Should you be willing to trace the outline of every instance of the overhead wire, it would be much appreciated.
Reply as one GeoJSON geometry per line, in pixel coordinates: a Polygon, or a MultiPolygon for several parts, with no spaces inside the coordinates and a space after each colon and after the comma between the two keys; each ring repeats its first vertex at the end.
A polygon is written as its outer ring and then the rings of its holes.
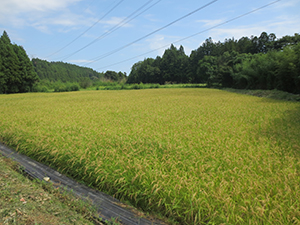
{"type": "MultiPolygon", "coordinates": [[[[99,40],[105,37],[111,33],[115,31],[125,24],[129,23],[131,21],[137,17],[142,14],[146,11],[154,6],[160,2],[162,0],[159,0],[153,4],[138,14],[130,19],[131,20],[126,21],[126,23],[119,25],[121,26],[115,25],[117,26],[113,27],[115,29],[113,29],[109,32],[107,32],[101,36],[101,38],[99,40]]],[[[89,62],[83,65],[87,65],[93,62],[89,62]]],[[[97,57],[90,60],[91,61],[95,59],[99,57],[97,57]]],[[[98,41],[98,40],[99,39],[95,40],[98,41]]]]}
{"type": "Polygon", "coordinates": [[[107,57],[128,47],[150,36],[155,33],[164,29],[185,18],[201,10],[218,1],[219,0],[213,0],[206,4],[179,18],[171,22],[164,26],[149,33],[148,34],[141,37],[121,47],[109,52],[95,58],[92,63],[93,63],[107,57]]]}
{"type": "Polygon", "coordinates": [[[84,31],[75,38],[70,42],[58,50],[51,54],[45,57],[47,58],[52,56],[60,52],[64,49],[71,45],[73,43],[85,34],[97,24],[110,13],[120,5],[124,0],[121,0],[115,5],[99,19],[94,23],[90,26],[84,31]]]}
{"type": "MultiPolygon", "coordinates": [[[[36,48],[42,48],[48,45],[56,38],[54,37],[53,37],[45,43],[42,44],[38,47],[36,48]]],[[[95,0],[90,0],[89,3],[88,3],[86,8],[81,11],[83,12],[87,10],[91,7],[92,4],[94,4],[95,0]]],[[[65,30],[68,26],[69,25],[65,25],[62,29],[63,30],[65,30]]]]}
{"type": "Polygon", "coordinates": [[[146,6],[154,0],[150,0],[147,2],[124,19],[113,27],[98,37],[94,40],[87,44],[81,48],[63,58],[62,60],[65,60],[79,52],[91,45],[102,39],[115,31],[124,25],[128,23],[140,15],[154,6],[160,2],[161,0],[156,1],[155,3],[151,5],[147,8],[138,14],[133,17],[131,17],[146,6]]]}
{"type": "MultiPolygon", "coordinates": [[[[277,0],[272,2],[255,9],[248,12],[240,15],[231,19],[227,20],[224,22],[218,24],[206,29],[191,35],[176,41],[175,41],[171,43],[176,43],[181,42],[188,39],[203,33],[216,28],[223,25],[231,22],[238,19],[248,15],[265,8],[278,2],[282,0],[277,0]]],[[[111,64],[97,69],[95,70],[99,70],[105,68],[123,63],[140,57],[156,51],[167,47],[171,44],[169,44],[163,46],[147,52],[121,61],[116,63],[111,64]]]]}

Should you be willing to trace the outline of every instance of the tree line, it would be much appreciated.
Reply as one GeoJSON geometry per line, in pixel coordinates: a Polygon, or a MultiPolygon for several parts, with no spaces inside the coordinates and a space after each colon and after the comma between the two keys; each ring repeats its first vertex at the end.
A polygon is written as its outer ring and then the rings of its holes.
{"type": "Polygon", "coordinates": [[[0,94],[31,92],[40,91],[44,92],[51,88],[55,91],[74,91],[94,85],[98,85],[101,80],[107,82],[118,82],[127,78],[126,73],[112,71],[108,71],[100,73],[90,68],[82,67],[72,64],[61,62],[50,62],[36,58],[30,60],[26,52],[23,47],[12,43],[6,31],[5,30],[0,38],[0,94]]]}
{"type": "Polygon", "coordinates": [[[30,60],[23,47],[12,43],[8,35],[5,30],[0,38],[0,93],[19,93],[32,91],[34,83],[38,81],[39,79],[30,60]]]}
{"type": "Polygon", "coordinates": [[[148,58],[134,64],[128,77],[125,73],[112,71],[98,72],[91,69],[61,62],[50,62],[36,58],[30,60],[23,47],[12,44],[5,30],[0,38],[0,93],[12,93],[34,91],[47,91],[51,89],[58,91],[73,91],[92,86],[107,86],[111,81],[115,85],[121,81],[130,84],[137,84],[142,83],[157,84],[176,83],[207,84],[207,86],[228,87],[242,89],[276,89],[293,93],[300,93],[300,35],[296,33],[292,36],[287,36],[277,39],[275,34],[262,32],[260,36],[243,37],[238,40],[226,38],[224,42],[215,42],[210,38],[206,39],[200,47],[192,51],[190,56],[186,56],[183,46],[177,48],[172,44],[169,49],[166,49],[162,57],[148,58]]]}
{"type": "MultiPolygon", "coordinates": [[[[61,62],[50,62],[36,58],[33,58],[32,61],[35,70],[43,86],[50,87],[54,85],[57,90],[62,90],[66,87],[70,86],[76,87],[72,84],[77,83],[81,88],[86,88],[96,83],[101,79],[109,80],[113,82],[117,82],[121,80],[126,78],[126,73],[111,71],[102,72],[98,72],[90,68],[78,66],[77,65],[61,62]]],[[[66,88],[72,90],[75,88],[66,88]]]]}
{"type": "Polygon", "coordinates": [[[294,36],[287,36],[277,39],[274,33],[269,34],[262,32],[260,36],[243,37],[238,40],[233,39],[227,39],[223,42],[215,42],[210,38],[206,39],[204,43],[197,49],[191,52],[190,56],[186,55],[182,45],[178,49],[172,44],[164,53],[162,57],[148,58],[133,65],[127,81],[129,83],[157,83],[161,84],[170,83],[205,83],[209,86],[228,87],[244,89],[276,89],[293,93],[300,93],[300,35],[296,33],[294,36]]]}

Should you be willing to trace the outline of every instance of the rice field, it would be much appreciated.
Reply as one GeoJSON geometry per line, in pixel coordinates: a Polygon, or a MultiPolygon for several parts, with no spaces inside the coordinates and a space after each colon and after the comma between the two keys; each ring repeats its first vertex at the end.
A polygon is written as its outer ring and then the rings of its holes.
{"type": "Polygon", "coordinates": [[[0,95],[0,140],[31,157],[51,166],[62,172],[132,204],[150,213],[162,215],[174,224],[300,224],[300,104],[296,103],[255,97],[226,92],[219,89],[165,89],[75,92],[69,93],[40,93],[0,95]]]}

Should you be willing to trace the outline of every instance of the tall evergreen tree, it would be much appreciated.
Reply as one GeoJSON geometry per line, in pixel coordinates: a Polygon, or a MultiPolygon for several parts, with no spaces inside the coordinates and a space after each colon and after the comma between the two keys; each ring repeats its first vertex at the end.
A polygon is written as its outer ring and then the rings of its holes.
{"type": "Polygon", "coordinates": [[[188,56],[186,56],[184,50],[183,46],[181,46],[178,50],[172,43],[171,47],[164,52],[160,65],[160,69],[162,72],[164,81],[170,81],[172,82],[185,83],[189,81],[186,79],[186,75],[188,66],[188,56]]]}
{"type": "Polygon", "coordinates": [[[32,86],[38,79],[37,75],[34,70],[32,64],[23,47],[13,44],[12,44],[6,31],[4,31],[0,39],[0,56],[1,60],[0,67],[0,93],[10,93],[27,92],[31,90],[32,86]]]}
{"type": "MultiPolygon", "coordinates": [[[[3,93],[5,93],[6,89],[7,89],[6,84],[6,77],[4,75],[4,69],[2,57],[0,54],[0,94],[3,93]]],[[[1,44],[1,38],[0,41],[0,48],[2,47],[1,44]]]]}
{"type": "Polygon", "coordinates": [[[19,69],[21,76],[21,85],[19,89],[20,92],[25,92],[32,91],[32,87],[35,82],[39,80],[39,79],[34,69],[33,65],[25,51],[23,47],[21,46],[14,45],[15,49],[15,51],[17,54],[19,61],[19,69]]]}
{"type": "Polygon", "coordinates": [[[3,88],[3,92],[6,93],[14,93],[19,91],[18,87],[20,82],[20,75],[18,66],[19,62],[18,58],[14,50],[10,40],[6,32],[4,30],[3,34],[0,39],[0,53],[2,60],[2,72],[4,73],[5,79],[5,84],[3,88]]]}

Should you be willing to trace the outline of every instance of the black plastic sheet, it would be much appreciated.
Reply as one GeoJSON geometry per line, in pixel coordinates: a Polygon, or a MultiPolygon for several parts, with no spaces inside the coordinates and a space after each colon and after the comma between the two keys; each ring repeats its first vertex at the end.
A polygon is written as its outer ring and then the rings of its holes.
{"type": "Polygon", "coordinates": [[[133,209],[131,210],[132,207],[127,206],[116,199],[106,194],[86,186],[77,182],[72,179],[61,174],[53,169],[30,158],[24,155],[19,153],[12,149],[0,143],[0,153],[6,157],[10,158],[17,162],[22,168],[24,172],[34,179],[44,180],[44,178],[51,178],[46,182],[50,182],[57,186],[66,189],[72,192],[75,196],[79,197],[84,200],[89,199],[96,208],[97,208],[99,217],[110,222],[111,218],[116,219],[123,224],[130,225],[151,225],[149,224],[158,225],[165,223],[149,218],[142,217],[140,213],[133,209]]]}

